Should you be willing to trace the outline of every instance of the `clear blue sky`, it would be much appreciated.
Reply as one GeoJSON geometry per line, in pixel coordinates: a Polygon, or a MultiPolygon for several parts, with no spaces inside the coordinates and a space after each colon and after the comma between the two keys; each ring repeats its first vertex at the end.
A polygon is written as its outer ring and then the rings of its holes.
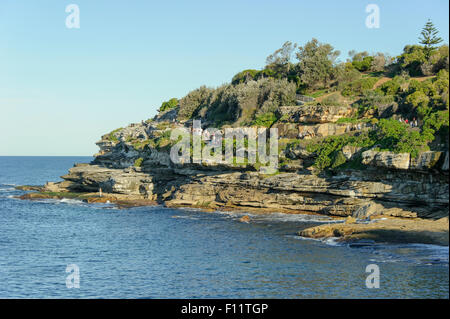
{"type": "Polygon", "coordinates": [[[302,44],[314,37],[331,44],[345,54],[351,49],[387,52],[393,55],[399,54],[405,45],[415,43],[422,27],[429,17],[439,29],[441,37],[448,43],[448,0],[417,1],[413,0],[347,0],[343,1],[321,0],[225,0],[154,1],[52,0],[0,0],[0,155],[91,155],[97,151],[95,143],[100,136],[116,128],[154,116],[162,101],[174,97],[182,97],[189,91],[201,85],[216,86],[230,81],[234,74],[243,69],[263,67],[266,57],[288,40],[302,44]],[[366,15],[365,8],[370,2],[380,6],[380,29],[368,29],[365,25],[366,15]],[[81,29],[67,29],[65,6],[71,3],[77,4],[80,9],[81,29]]]}

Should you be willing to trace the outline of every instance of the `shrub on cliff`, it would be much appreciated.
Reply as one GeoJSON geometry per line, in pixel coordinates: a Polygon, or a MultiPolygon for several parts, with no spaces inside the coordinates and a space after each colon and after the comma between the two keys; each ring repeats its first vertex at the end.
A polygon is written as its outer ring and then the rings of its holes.
{"type": "Polygon", "coordinates": [[[163,102],[158,110],[158,112],[163,112],[176,107],[178,104],[178,100],[177,98],[173,98],[168,101],[163,102]]]}
{"type": "Polygon", "coordinates": [[[358,80],[351,82],[346,85],[345,86],[342,91],[342,95],[347,96],[355,96],[362,95],[365,91],[370,90],[371,90],[379,78],[375,77],[365,77],[358,80]]]}
{"type": "Polygon", "coordinates": [[[256,116],[251,125],[257,126],[268,127],[273,126],[271,125],[277,121],[277,118],[275,114],[271,112],[262,114],[256,116]]]}
{"type": "MultiPolygon", "coordinates": [[[[360,134],[352,135],[329,136],[322,140],[313,142],[307,146],[307,150],[315,154],[315,159],[314,166],[320,170],[339,167],[345,163],[342,155],[340,152],[344,146],[349,145],[364,148],[372,148],[376,146],[380,151],[389,151],[397,153],[410,153],[413,158],[417,156],[420,151],[428,150],[427,143],[434,139],[434,130],[429,134],[421,134],[419,131],[410,129],[409,125],[405,124],[393,119],[381,119],[376,124],[375,128],[368,133],[364,132],[360,134]]],[[[444,114],[438,119],[434,119],[437,127],[440,121],[440,127],[445,126],[444,114]]]]}
{"type": "Polygon", "coordinates": [[[357,53],[354,51],[350,51],[349,54],[352,58],[352,62],[351,62],[354,68],[361,72],[363,72],[367,71],[371,68],[374,57],[369,55],[367,51],[357,53]]]}
{"type": "Polygon", "coordinates": [[[141,166],[143,162],[143,158],[142,157],[137,159],[136,159],[134,163],[134,166],[137,167],[141,167],[141,166]]]}
{"type": "Polygon", "coordinates": [[[408,84],[409,77],[399,76],[395,76],[393,79],[382,84],[377,90],[382,92],[386,95],[395,95],[399,93],[405,88],[407,87],[407,82],[408,84]]]}
{"type": "Polygon", "coordinates": [[[361,78],[361,73],[349,62],[345,63],[341,63],[337,65],[335,71],[336,81],[336,85],[339,90],[342,90],[347,83],[353,82],[361,78]]]}
{"type": "Polygon", "coordinates": [[[338,155],[344,146],[349,145],[361,147],[367,147],[373,145],[373,141],[369,137],[367,134],[362,134],[358,135],[351,135],[329,136],[324,139],[320,141],[311,143],[307,145],[307,151],[314,153],[316,157],[315,156],[314,166],[320,170],[326,169],[332,166],[336,167],[345,163],[346,162],[342,160],[342,156],[338,155]]]}
{"type": "Polygon", "coordinates": [[[245,70],[238,73],[233,77],[231,82],[234,86],[235,85],[247,82],[256,79],[256,76],[260,71],[252,69],[247,69],[249,70],[245,70]]]}
{"type": "Polygon", "coordinates": [[[341,95],[337,92],[335,92],[323,98],[320,103],[321,105],[330,106],[339,106],[345,104],[342,102],[342,98],[341,95]]]}
{"type": "Polygon", "coordinates": [[[396,153],[410,153],[412,157],[416,157],[421,150],[425,148],[428,141],[426,136],[420,133],[419,131],[410,129],[409,125],[403,123],[393,119],[382,119],[378,122],[376,130],[371,132],[371,138],[378,146],[379,144],[381,150],[392,151],[396,153]]]}
{"type": "Polygon", "coordinates": [[[119,140],[117,136],[116,136],[118,132],[119,132],[124,128],[120,128],[116,129],[111,132],[107,135],[107,139],[110,141],[114,142],[118,142],[119,140]]]}
{"type": "Polygon", "coordinates": [[[414,80],[411,81],[408,88],[407,94],[404,100],[404,103],[409,106],[423,119],[429,116],[434,112],[445,110],[449,108],[449,100],[448,96],[449,90],[449,76],[447,70],[441,70],[435,78],[421,82],[414,80]]]}
{"type": "Polygon", "coordinates": [[[363,95],[354,106],[358,107],[358,115],[363,116],[368,110],[377,110],[381,107],[390,104],[394,103],[395,99],[393,95],[385,95],[377,90],[373,91],[369,90],[363,93],[363,95]]]}
{"type": "Polygon", "coordinates": [[[202,106],[206,106],[209,104],[211,95],[214,91],[214,89],[205,87],[207,86],[203,86],[190,92],[184,97],[179,101],[180,111],[179,109],[178,115],[180,119],[190,119],[198,109],[202,106]]]}
{"type": "Polygon", "coordinates": [[[435,74],[441,70],[448,70],[449,64],[449,50],[448,45],[443,45],[429,53],[425,47],[418,45],[406,45],[404,51],[397,59],[398,72],[405,70],[412,76],[419,76],[435,74]]]}

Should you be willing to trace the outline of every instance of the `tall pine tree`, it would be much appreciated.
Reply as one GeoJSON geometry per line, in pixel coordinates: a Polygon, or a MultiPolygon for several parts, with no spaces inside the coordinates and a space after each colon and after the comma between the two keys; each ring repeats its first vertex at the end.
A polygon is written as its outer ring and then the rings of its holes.
{"type": "Polygon", "coordinates": [[[431,54],[436,47],[436,45],[442,42],[442,38],[438,37],[437,35],[439,32],[430,19],[429,19],[423,28],[421,34],[420,38],[419,36],[420,43],[424,45],[427,58],[429,58],[431,54]]]}

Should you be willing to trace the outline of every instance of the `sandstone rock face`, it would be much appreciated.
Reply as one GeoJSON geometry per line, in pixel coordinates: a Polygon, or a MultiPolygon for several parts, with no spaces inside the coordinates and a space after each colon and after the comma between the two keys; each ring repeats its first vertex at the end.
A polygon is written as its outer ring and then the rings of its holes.
{"type": "Polygon", "coordinates": [[[405,170],[409,168],[410,162],[410,153],[402,153],[384,152],[369,150],[362,153],[362,164],[385,168],[392,169],[403,169],[405,170]]]}
{"type": "Polygon", "coordinates": [[[278,129],[278,135],[282,138],[290,138],[309,139],[317,137],[325,137],[333,135],[340,135],[352,132],[362,131],[366,131],[372,127],[372,125],[368,123],[361,123],[357,124],[347,123],[332,123],[314,124],[316,125],[308,124],[304,124],[300,125],[293,123],[277,123],[272,127],[278,129]]]}
{"type": "Polygon", "coordinates": [[[371,124],[365,123],[356,124],[344,123],[340,124],[336,123],[323,123],[325,124],[309,125],[300,125],[298,128],[299,133],[298,136],[301,139],[308,139],[316,137],[325,137],[335,135],[340,135],[356,131],[365,131],[371,128],[371,124]]]}
{"type": "Polygon", "coordinates": [[[359,153],[362,148],[354,146],[347,145],[343,147],[342,150],[341,150],[344,156],[347,160],[351,160],[355,155],[359,153]]]}
{"type": "Polygon", "coordinates": [[[356,109],[349,106],[334,106],[312,105],[304,105],[300,106],[283,106],[279,107],[278,111],[282,118],[286,119],[286,121],[293,123],[321,123],[336,122],[338,119],[346,117],[351,117],[356,114],[356,109]]]}
{"type": "Polygon", "coordinates": [[[443,152],[435,152],[432,151],[428,152],[424,152],[419,154],[417,158],[411,158],[410,165],[409,169],[414,170],[426,170],[434,168],[437,168],[437,165],[439,161],[443,156],[443,152]]]}
{"type": "Polygon", "coordinates": [[[284,138],[289,138],[294,139],[299,137],[299,128],[298,124],[294,123],[277,123],[273,125],[273,128],[277,128],[279,137],[284,138]]]}
{"type": "Polygon", "coordinates": [[[263,175],[258,172],[233,172],[213,171],[179,168],[150,168],[136,169],[132,168],[122,169],[107,168],[96,165],[81,165],[70,169],[69,174],[63,177],[66,181],[58,184],[64,190],[90,192],[97,192],[101,187],[104,193],[126,194],[163,202],[169,206],[186,206],[218,208],[223,207],[242,209],[254,209],[287,212],[311,212],[337,216],[352,216],[356,218],[366,218],[381,212],[390,216],[411,217],[417,216],[426,217],[440,217],[448,215],[448,181],[445,176],[435,175],[431,179],[429,175],[398,171],[389,175],[380,174],[376,171],[349,171],[336,176],[318,176],[308,173],[283,173],[271,176],[263,175]],[[402,210],[409,211],[413,207],[417,215],[406,215],[402,210]]]}
{"type": "Polygon", "coordinates": [[[177,119],[178,112],[179,108],[177,107],[172,109],[171,109],[161,113],[159,113],[156,115],[154,120],[158,122],[167,121],[171,122],[177,119]]]}
{"type": "Polygon", "coordinates": [[[152,176],[130,169],[123,170],[111,169],[106,168],[95,165],[91,165],[87,166],[76,166],[70,169],[68,174],[61,177],[66,180],[72,183],[63,188],[73,191],[75,190],[89,192],[98,192],[100,188],[106,193],[113,193],[133,195],[142,195],[143,198],[146,198],[153,188],[152,176]]]}
{"type": "Polygon", "coordinates": [[[373,203],[369,203],[361,206],[353,212],[353,217],[359,219],[368,219],[370,216],[375,215],[381,215],[383,212],[384,208],[381,204],[373,203]]]}

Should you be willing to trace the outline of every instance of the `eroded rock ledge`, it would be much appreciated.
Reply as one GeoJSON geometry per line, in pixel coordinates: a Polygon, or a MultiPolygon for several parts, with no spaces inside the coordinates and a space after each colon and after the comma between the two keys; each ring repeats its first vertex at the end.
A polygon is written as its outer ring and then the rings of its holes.
{"type": "Polygon", "coordinates": [[[268,176],[255,172],[206,171],[193,168],[171,168],[167,167],[151,168],[109,168],[98,165],[80,164],[70,169],[63,182],[47,184],[45,190],[53,192],[98,192],[100,188],[105,193],[121,194],[166,204],[168,206],[185,206],[218,208],[223,207],[244,209],[249,208],[269,209],[275,211],[294,212],[308,212],[338,216],[350,216],[369,203],[378,203],[386,210],[394,208],[407,212],[399,217],[441,218],[448,215],[448,177],[444,175],[404,171],[388,172],[381,174],[379,170],[351,171],[343,171],[334,176],[325,175],[315,175],[308,171],[292,173],[284,173],[268,176]]]}

